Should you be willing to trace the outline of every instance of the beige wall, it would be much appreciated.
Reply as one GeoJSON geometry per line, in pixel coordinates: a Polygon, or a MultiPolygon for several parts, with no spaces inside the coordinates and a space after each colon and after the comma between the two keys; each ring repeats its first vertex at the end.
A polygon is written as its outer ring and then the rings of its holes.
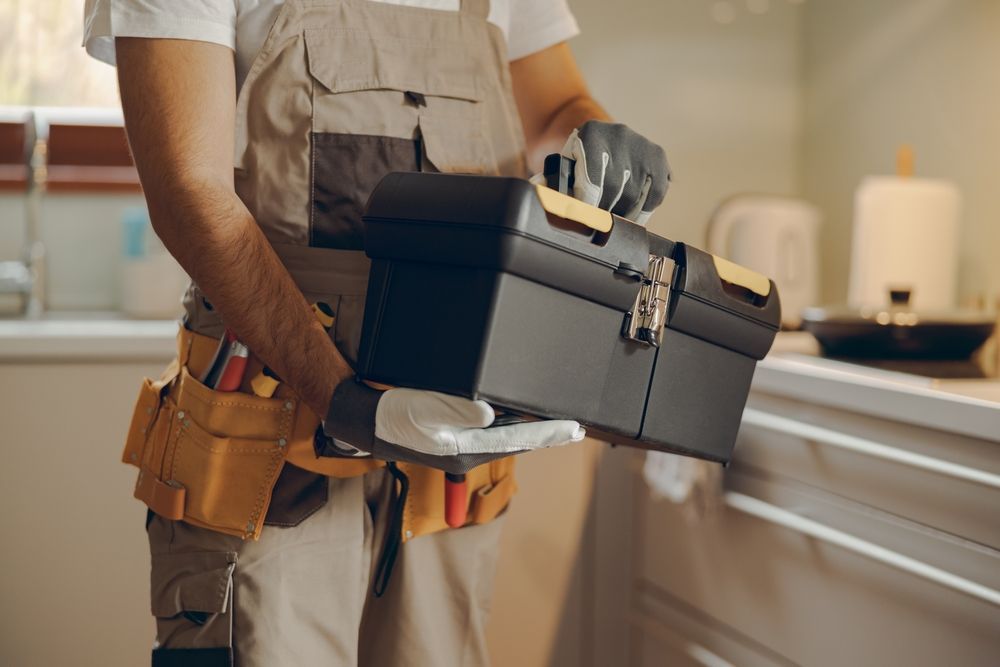
{"type": "Polygon", "coordinates": [[[853,191],[864,175],[893,171],[895,149],[901,142],[914,145],[919,175],[952,179],[965,196],[961,250],[960,296],[967,298],[987,290],[1000,294],[1000,196],[996,182],[1000,169],[1000,2],[993,0],[811,0],[803,4],[803,68],[804,131],[801,152],[804,195],[821,207],[827,219],[823,232],[823,289],[826,300],[841,301],[845,298],[850,247],[853,191]]]}
{"type": "Polygon", "coordinates": [[[770,10],[761,16],[748,13],[743,2],[733,2],[738,11],[732,23],[720,24],[711,17],[712,3],[705,0],[570,0],[583,33],[570,43],[594,94],[614,116],[665,146],[674,172],[674,184],[662,209],[652,218],[651,227],[658,233],[703,246],[705,225],[717,202],[733,193],[749,191],[794,194],[798,189],[799,85],[799,24],[801,7],[783,0],[770,2],[770,10]]]}

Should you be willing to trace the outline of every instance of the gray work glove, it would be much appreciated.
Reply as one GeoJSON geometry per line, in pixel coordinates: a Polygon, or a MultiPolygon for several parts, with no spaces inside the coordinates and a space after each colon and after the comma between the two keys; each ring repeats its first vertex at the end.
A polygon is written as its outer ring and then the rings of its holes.
{"type": "Polygon", "coordinates": [[[640,224],[645,224],[654,209],[662,203],[670,183],[671,175],[664,149],[622,124],[592,120],[585,123],[570,134],[561,154],[576,161],[573,197],[640,224]]]}
{"type": "Polygon", "coordinates": [[[352,379],[341,383],[335,390],[323,427],[325,434],[332,442],[325,443],[325,451],[316,450],[319,455],[352,456],[359,450],[380,459],[416,463],[455,473],[462,473],[482,463],[516,453],[577,442],[584,438],[585,432],[579,423],[571,420],[543,420],[492,427],[496,414],[487,402],[430,391],[402,388],[378,391],[352,379]]]}

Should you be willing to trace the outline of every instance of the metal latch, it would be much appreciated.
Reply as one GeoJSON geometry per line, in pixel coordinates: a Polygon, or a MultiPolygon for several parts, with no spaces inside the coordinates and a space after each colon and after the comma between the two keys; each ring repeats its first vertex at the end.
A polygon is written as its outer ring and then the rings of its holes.
{"type": "Polygon", "coordinates": [[[669,278],[665,276],[667,262],[674,263],[669,258],[657,255],[650,255],[648,269],[636,298],[632,310],[625,315],[622,332],[625,338],[645,343],[653,347],[659,347],[662,330],[666,319],[666,310],[668,303],[669,278]]]}

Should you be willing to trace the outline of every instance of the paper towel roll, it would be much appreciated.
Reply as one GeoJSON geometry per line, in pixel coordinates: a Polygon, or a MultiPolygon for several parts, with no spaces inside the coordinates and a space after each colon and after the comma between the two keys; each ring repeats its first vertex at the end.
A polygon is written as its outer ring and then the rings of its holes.
{"type": "Polygon", "coordinates": [[[848,301],[852,307],[885,307],[889,305],[889,289],[911,289],[911,306],[917,310],[946,310],[955,307],[961,195],[955,185],[947,181],[893,176],[867,177],[856,191],[851,266],[848,301]]]}

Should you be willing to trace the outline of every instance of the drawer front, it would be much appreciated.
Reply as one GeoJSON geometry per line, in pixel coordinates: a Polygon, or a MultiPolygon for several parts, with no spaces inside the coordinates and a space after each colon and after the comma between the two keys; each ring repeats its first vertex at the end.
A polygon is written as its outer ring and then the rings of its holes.
{"type": "Polygon", "coordinates": [[[993,548],[1000,548],[1000,447],[1000,441],[992,442],[822,407],[755,392],[748,403],[735,454],[734,469],[743,469],[811,486],[993,548]]]}
{"type": "Polygon", "coordinates": [[[677,506],[664,501],[639,501],[638,587],[677,601],[715,623],[724,625],[792,662],[804,665],[994,665],[1000,646],[1000,556],[997,552],[858,505],[802,485],[757,477],[733,470],[727,477],[729,502],[707,518],[695,522],[677,506]],[[777,516],[801,517],[805,527],[785,523],[747,509],[772,508],[777,516]],[[847,546],[809,534],[808,528],[825,526],[835,536],[848,537],[847,546]],[[962,588],[966,583],[987,597],[977,596],[962,588]]]}
{"type": "MultiPolygon", "coordinates": [[[[638,635],[634,641],[635,651],[634,659],[631,664],[636,667],[704,667],[705,661],[700,662],[685,651],[683,647],[672,642],[662,641],[657,637],[647,634],[638,635]]],[[[721,667],[731,665],[728,661],[711,663],[715,666],[721,667]]]]}
{"type": "Polygon", "coordinates": [[[726,626],[714,621],[695,610],[653,588],[645,587],[639,590],[636,598],[636,608],[630,615],[629,622],[632,629],[632,654],[630,664],[644,667],[689,665],[707,667],[794,667],[794,663],[726,626]]]}

